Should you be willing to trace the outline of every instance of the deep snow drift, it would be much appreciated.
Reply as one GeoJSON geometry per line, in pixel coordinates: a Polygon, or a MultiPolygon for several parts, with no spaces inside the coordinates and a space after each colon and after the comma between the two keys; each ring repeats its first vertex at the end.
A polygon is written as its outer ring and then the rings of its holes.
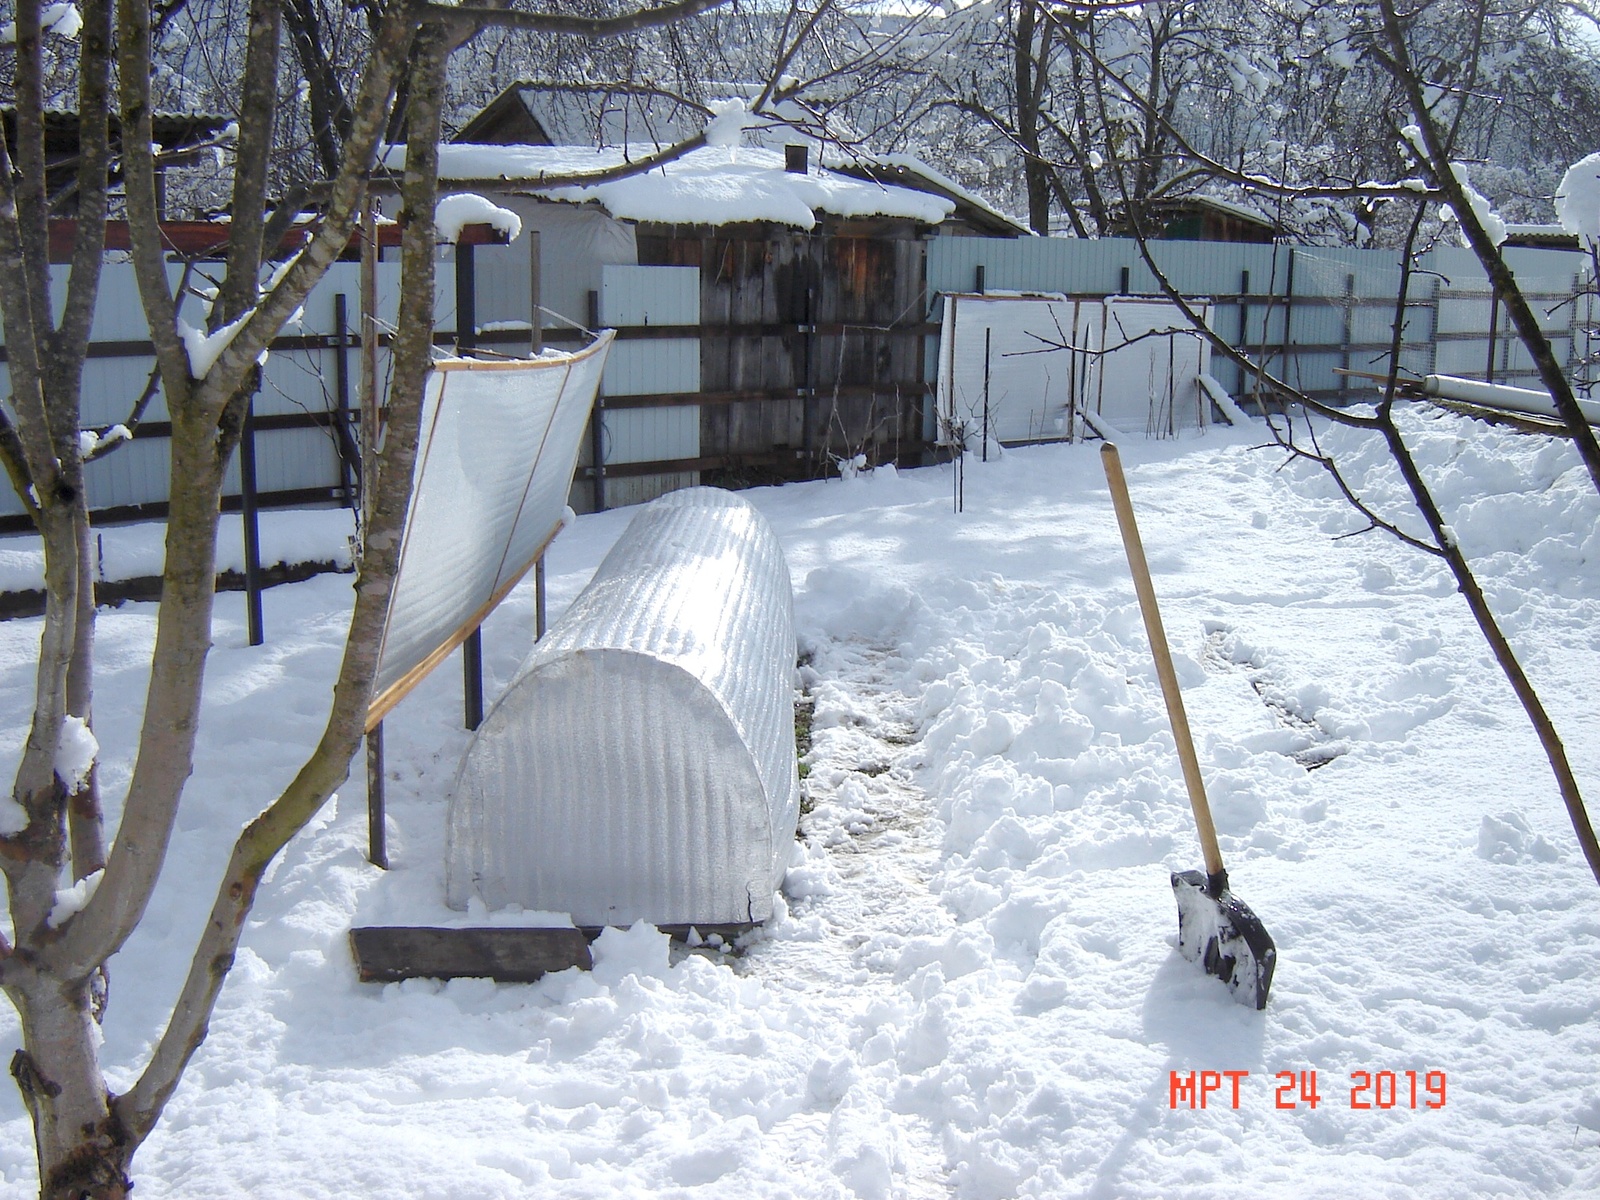
{"type": "MultiPolygon", "coordinates": [[[[965,513],[951,513],[949,467],[745,493],[773,523],[788,556],[815,728],[802,827],[779,916],[743,953],[674,950],[650,929],[607,933],[594,969],[531,984],[357,984],[345,934],[351,924],[441,918],[444,796],[463,747],[459,675],[447,664],[388,721],[392,873],[364,863],[365,809],[359,776],[285,856],[263,893],[204,1047],[135,1167],[141,1197],[900,1196],[1536,1196],[1599,1191],[1600,902],[1535,739],[1441,565],[1378,534],[1334,540],[1362,524],[1310,466],[1283,466],[1259,428],[1122,448],[1233,882],[1279,943],[1278,975],[1265,1013],[1250,1012],[1178,954],[1168,870],[1200,864],[1186,799],[1094,445],[1038,448],[967,468],[965,513]],[[1173,1102],[1172,1072],[1244,1072],[1235,1109],[1226,1078],[1204,1110],[1173,1102]],[[1445,1106],[1429,1108],[1428,1072],[1444,1072],[1445,1106]],[[1320,1103],[1300,1100],[1300,1073],[1315,1070],[1320,1103]],[[1280,1110],[1277,1071],[1296,1078],[1280,1110]]],[[[221,596],[202,747],[162,891],[114,969],[105,1051],[114,1087],[125,1085],[157,1031],[237,827],[276,794],[318,732],[348,611],[349,578],[327,577],[267,594],[268,645],[245,648],[241,597],[221,596]]],[[[1568,446],[1418,409],[1407,429],[1593,796],[1600,796],[1600,503],[1568,446]]],[[[96,716],[108,797],[125,783],[154,622],[150,605],[103,612],[96,716]]],[[[577,593],[631,514],[584,517],[555,542],[549,568],[552,616],[577,593]]],[[[38,621],[0,624],[0,705],[11,767],[25,724],[38,621]]],[[[524,585],[485,628],[490,694],[511,678],[530,643],[532,591],[524,585]]],[[[34,1191],[30,1134],[14,1089],[0,1088],[0,1198],[34,1191]]],[[[1342,430],[1324,440],[1382,498],[1402,497],[1379,449],[1342,430]]],[[[0,1046],[17,1044],[13,1013],[0,1007],[0,1046]]]]}

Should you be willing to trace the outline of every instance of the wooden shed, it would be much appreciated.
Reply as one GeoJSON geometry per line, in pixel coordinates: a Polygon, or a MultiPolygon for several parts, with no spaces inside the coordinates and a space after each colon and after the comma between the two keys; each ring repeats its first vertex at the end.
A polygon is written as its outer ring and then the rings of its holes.
{"type": "MultiPolygon", "coordinates": [[[[587,185],[582,178],[656,152],[656,145],[604,148],[479,143],[443,147],[442,187],[469,186],[512,208],[543,237],[541,303],[582,324],[617,322],[600,304],[604,271],[618,267],[695,269],[699,280],[698,310],[619,329],[619,351],[638,338],[697,343],[697,376],[692,387],[636,385],[625,394],[606,388],[607,423],[639,410],[697,409],[698,435],[691,454],[680,446],[657,457],[618,462],[606,453],[606,436],[593,441],[575,507],[605,507],[692,483],[746,484],[826,475],[859,453],[872,462],[922,463],[930,442],[929,313],[925,261],[930,238],[961,235],[1022,236],[1025,229],[912,159],[855,155],[835,162],[811,145],[706,147],[643,174],[587,185]],[[590,238],[598,257],[591,267],[571,260],[575,240],[564,231],[583,213],[606,228],[590,238]],[[596,300],[581,314],[575,296],[558,301],[555,293],[585,279],[596,300]],[[661,487],[625,489],[622,480],[656,478],[661,487]]],[[[467,135],[539,137],[544,127],[518,96],[503,97],[462,132],[467,135]]],[[[562,321],[541,320],[545,340],[560,341],[562,321]]]]}

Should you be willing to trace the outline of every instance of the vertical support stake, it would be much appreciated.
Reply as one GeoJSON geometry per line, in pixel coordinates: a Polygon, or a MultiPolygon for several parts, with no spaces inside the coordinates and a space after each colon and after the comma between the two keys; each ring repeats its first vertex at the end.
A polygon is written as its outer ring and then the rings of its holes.
{"type": "Polygon", "coordinates": [[[454,249],[455,260],[454,285],[456,308],[456,351],[458,355],[468,355],[476,346],[475,266],[474,248],[470,243],[458,242],[454,249]]]}
{"type": "MultiPolygon", "coordinates": [[[[1292,345],[1292,321],[1294,305],[1296,250],[1290,245],[1288,253],[1285,287],[1285,298],[1283,328],[1283,338],[1281,348],[1282,377],[1285,382],[1289,382],[1291,377],[1290,360],[1292,345]]],[[[1297,379],[1300,374],[1296,372],[1297,379]]]]}
{"type": "MultiPolygon", "coordinates": [[[[1248,357],[1248,316],[1249,310],[1248,297],[1250,289],[1250,272],[1246,270],[1241,272],[1239,304],[1238,349],[1242,357],[1248,357]]],[[[1238,367],[1238,393],[1241,397],[1245,394],[1249,381],[1245,365],[1241,362],[1238,367]]]]}
{"type": "MultiPolygon", "coordinates": [[[[591,415],[590,426],[594,512],[606,511],[604,461],[604,397],[597,388],[591,415]]],[[[599,329],[601,323],[600,310],[600,293],[591,289],[588,293],[588,325],[591,332],[599,329]]]]}
{"type": "Polygon", "coordinates": [[[335,355],[334,359],[335,393],[334,434],[340,465],[341,488],[346,506],[354,508],[357,502],[360,465],[360,452],[352,432],[352,423],[349,354],[351,339],[349,334],[347,296],[341,292],[334,295],[335,355]]]}
{"type": "Polygon", "coordinates": [[[253,394],[247,398],[239,449],[244,553],[244,563],[247,609],[248,645],[261,646],[264,640],[260,571],[260,557],[253,402],[253,394]]]}
{"type": "Polygon", "coordinates": [[[1495,371],[1496,345],[1498,338],[1498,321],[1501,297],[1497,288],[1491,287],[1488,345],[1485,380],[1491,384],[1495,382],[1495,371]]]}
{"type": "Polygon", "coordinates": [[[542,324],[542,265],[540,231],[531,229],[526,235],[529,243],[531,316],[530,343],[531,357],[537,358],[543,351],[542,324]]]}
{"type": "MultiPolygon", "coordinates": [[[[1347,272],[1344,283],[1344,297],[1341,342],[1341,365],[1347,372],[1352,366],[1351,347],[1353,336],[1353,323],[1355,283],[1355,275],[1347,272]]],[[[1341,374],[1338,378],[1339,400],[1345,401],[1349,385],[1349,375],[1341,374]]]]}
{"type": "Polygon", "coordinates": [[[981,458],[984,463],[988,462],[987,452],[990,433],[990,382],[991,360],[991,341],[992,329],[986,326],[985,337],[982,440],[981,458]]]}
{"type": "Polygon", "coordinates": [[[369,861],[381,869],[387,870],[389,866],[386,841],[384,771],[383,724],[380,722],[365,734],[369,837],[369,861]]]}
{"type": "Polygon", "coordinates": [[[546,588],[545,558],[542,554],[535,563],[535,641],[539,640],[544,636],[547,629],[546,588]]]}
{"type": "Polygon", "coordinates": [[[471,732],[481,725],[483,718],[482,636],[481,626],[474,629],[463,643],[463,677],[464,727],[471,732]]]}

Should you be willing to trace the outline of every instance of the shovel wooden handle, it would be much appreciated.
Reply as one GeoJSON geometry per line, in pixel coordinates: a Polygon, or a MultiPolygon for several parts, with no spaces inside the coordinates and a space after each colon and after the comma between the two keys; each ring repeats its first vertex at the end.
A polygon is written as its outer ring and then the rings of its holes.
{"type": "Polygon", "coordinates": [[[1183,702],[1116,445],[1106,441],[1102,447],[1102,460],[1159,678],[1196,823],[1208,877],[1222,876],[1224,867],[1183,702]]]}

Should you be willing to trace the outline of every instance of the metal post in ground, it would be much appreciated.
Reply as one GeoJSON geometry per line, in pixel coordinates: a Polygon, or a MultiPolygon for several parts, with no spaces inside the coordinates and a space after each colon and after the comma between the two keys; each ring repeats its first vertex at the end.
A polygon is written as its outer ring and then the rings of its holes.
{"type": "Polygon", "coordinates": [[[536,641],[544,636],[547,628],[546,609],[546,585],[545,562],[542,554],[535,563],[535,635],[536,641]]]}
{"type": "MultiPolygon", "coordinates": [[[[474,248],[462,242],[455,247],[456,353],[461,356],[469,355],[476,347],[475,270],[474,248]]],[[[483,718],[482,638],[481,627],[473,630],[463,643],[463,683],[464,727],[469,730],[477,730],[483,718]]]]}
{"type": "Polygon", "coordinates": [[[1499,289],[1491,288],[1490,299],[1490,311],[1487,358],[1485,380],[1492,384],[1495,380],[1495,355],[1498,332],[1498,322],[1500,303],[1499,289]]]}
{"type": "MultiPolygon", "coordinates": [[[[604,461],[604,398],[597,389],[591,413],[590,428],[593,487],[593,507],[595,512],[606,511],[604,461]]],[[[599,291],[590,290],[588,294],[588,326],[591,331],[597,330],[601,324],[599,291]]]]}
{"type": "MultiPolygon", "coordinates": [[[[1246,270],[1241,272],[1239,304],[1238,349],[1242,359],[1248,357],[1248,319],[1249,307],[1248,298],[1250,287],[1250,272],[1246,270]]],[[[1245,394],[1249,381],[1247,372],[1242,360],[1238,366],[1238,392],[1241,397],[1245,394]]]]}
{"type": "Polygon", "coordinates": [[[484,712],[482,666],[482,640],[481,627],[472,631],[463,643],[463,680],[464,726],[467,730],[476,730],[482,723],[484,712]]]}
{"type": "Polygon", "coordinates": [[[990,386],[991,364],[991,329],[986,326],[985,333],[982,440],[981,460],[986,463],[990,431],[990,386]]]}
{"type": "Polygon", "coordinates": [[[366,766],[369,830],[369,861],[380,868],[387,870],[389,866],[387,853],[385,819],[383,724],[379,722],[366,735],[366,766]]]}
{"type": "Polygon", "coordinates": [[[261,593],[259,532],[258,518],[253,395],[247,398],[239,449],[244,555],[244,567],[247,608],[248,645],[258,646],[264,643],[264,628],[261,593]]]}
{"type": "Polygon", "coordinates": [[[357,501],[360,472],[360,452],[352,432],[351,387],[349,361],[349,350],[352,343],[348,327],[347,297],[343,292],[334,295],[334,349],[335,407],[333,431],[340,464],[341,491],[346,505],[353,508],[357,501]]]}

